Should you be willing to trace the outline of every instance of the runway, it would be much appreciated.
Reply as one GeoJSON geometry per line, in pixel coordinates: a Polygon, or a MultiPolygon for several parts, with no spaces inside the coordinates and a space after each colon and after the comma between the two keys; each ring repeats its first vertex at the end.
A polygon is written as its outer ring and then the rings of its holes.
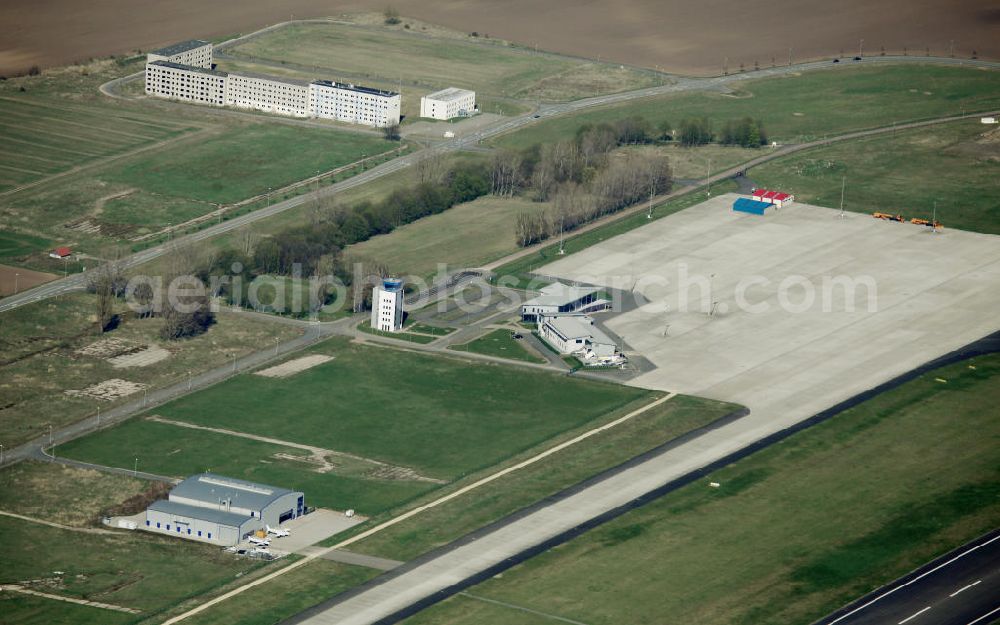
{"type": "Polygon", "coordinates": [[[819,621],[814,625],[985,625],[1000,620],[1000,530],[996,530],[926,565],[819,621]]]}

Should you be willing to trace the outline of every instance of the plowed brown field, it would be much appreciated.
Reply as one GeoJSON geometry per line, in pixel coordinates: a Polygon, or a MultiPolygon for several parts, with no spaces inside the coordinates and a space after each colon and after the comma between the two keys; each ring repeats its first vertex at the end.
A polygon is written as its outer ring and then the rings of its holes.
{"type": "MultiPolygon", "coordinates": [[[[761,0],[738,2],[731,0],[609,0],[589,2],[518,0],[454,0],[434,2],[394,0],[391,4],[405,15],[468,32],[474,31],[544,49],[689,74],[718,74],[726,57],[732,70],[741,64],[787,62],[790,47],[794,59],[802,60],[839,54],[855,54],[863,37],[866,53],[895,52],[908,48],[912,52],[966,57],[976,50],[980,57],[1000,58],[1000,4],[995,0],[761,0]]],[[[279,3],[256,0],[176,0],[168,3],[145,0],[51,0],[42,4],[33,0],[8,0],[0,4],[0,73],[14,73],[37,63],[43,67],[163,45],[182,39],[216,37],[254,29],[290,18],[323,17],[345,12],[382,11],[387,0],[326,1],[322,0],[289,0],[279,3]]]]}

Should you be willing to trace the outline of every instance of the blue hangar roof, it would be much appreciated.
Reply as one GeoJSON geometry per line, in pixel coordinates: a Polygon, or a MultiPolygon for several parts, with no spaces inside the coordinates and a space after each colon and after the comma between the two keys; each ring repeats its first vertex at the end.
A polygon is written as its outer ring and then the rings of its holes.
{"type": "Polygon", "coordinates": [[[169,495],[205,502],[212,505],[218,505],[221,500],[230,500],[232,505],[254,510],[260,510],[279,498],[296,491],[208,473],[203,473],[185,479],[172,489],[169,495]]]}
{"type": "Polygon", "coordinates": [[[739,198],[733,203],[732,211],[749,213],[759,215],[764,215],[766,210],[772,206],[770,203],[757,201],[744,198],[739,198]]]}

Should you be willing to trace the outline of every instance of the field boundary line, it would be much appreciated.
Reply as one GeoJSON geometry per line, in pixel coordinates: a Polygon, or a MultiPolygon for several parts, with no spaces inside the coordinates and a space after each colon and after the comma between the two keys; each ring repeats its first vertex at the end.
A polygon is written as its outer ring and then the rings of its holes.
{"type": "Polygon", "coordinates": [[[63,530],[85,533],[96,534],[117,535],[117,533],[112,531],[99,528],[93,528],[75,527],[61,524],[54,522],[15,513],[0,510],[0,516],[8,517],[36,524],[43,525],[63,530]]]}
{"type": "Polygon", "coordinates": [[[6,584],[0,586],[0,591],[7,591],[14,592],[82,605],[97,608],[133,614],[140,614],[141,610],[122,606],[57,595],[33,590],[24,587],[18,584],[6,584]]]}
{"type": "Polygon", "coordinates": [[[678,392],[670,392],[665,395],[619,418],[584,432],[571,439],[562,442],[518,463],[500,470],[426,504],[417,507],[331,546],[311,553],[283,568],[234,589],[165,621],[160,625],[172,625],[180,622],[228,599],[295,569],[330,552],[349,546],[417,515],[422,512],[439,506],[522,468],[526,467],[595,435],[613,428],[667,402],[677,396],[678,392]]]}

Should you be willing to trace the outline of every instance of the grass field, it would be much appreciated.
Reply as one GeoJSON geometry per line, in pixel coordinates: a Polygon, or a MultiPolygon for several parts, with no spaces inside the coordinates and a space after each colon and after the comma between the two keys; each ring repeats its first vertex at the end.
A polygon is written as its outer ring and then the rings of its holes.
{"type": "MultiPolygon", "coordinates": [[[[141,533],[120,532],[113,535],[84,534],[0,517],[0,529],[9,545],[18,546],[5,550],[0,576],[2,583],[16,583],[26,579],[45,582],[31,585],[44,592],[114,604],[143,610],[145,616],[170,607],[181,600],[228,581],[260,566],[249,561],[237,559],[215,547],[141,533]]],[[[4,593],[0,598],[1,619],[8,623],[117,623],[136,622],[140,617],[92,608],[83,609],[62,602],[20,597],[14,593],[4,593]]]]}
{"type": "Polygon", "coordinates": [[[147,111],[131,110],[96,103],[41,97],[32,88],[23,93],[11,86],[0,85],[0,192],[56,173],[180,136],[198,129],[187,120],[157,115],[147,111]]]}
{"type": "Polygon", "coordinates": [[[496,329],[468,343],[450,346],[449,349],[469,352],[502,358],[517,360],[534,363],[544,364],[546,360],[527,350],[523,344],[523,340],[516,340],[512,338],[510,329],[496,329]]]}
{"type": "Polygon", "coordinates": [[[87,469],[81,469],[33,461],[25,461],[0,471],[0,511],[8,512],[46,520],[69,526],[88,527],[97,525],[99,513],[105,509],[143,491],[148,486],[144,481],[125,476],[111,475],[87,469]]]}
{"type": "MultiPolygon", "coordinates": [[[[660,623],[665,613],[679,623],[762,625],[811,622],[853,598],[994,527],[1000,517],[1000,426],[992,408],[1000,398],[1000,355],[990,355],[936,370],[747,458],[596,529],[476,587],[469,593],[588,623],[660,623]],[[642,583],[634,583],[636,570],[642,571],[642,583]],[[707,488],[710,481],[720,482],[720,489],[707,488]]],[[[458,596],[405,622],[443,624],[476,622],[484,625],[537,622],[520,612],[458,596]]]]}
{"type": "Polygon", "coordinates": [[[278,338],[289,339],[300,332],[292,327],[265,322],[236,314],[226,313],[217,316],[217,322],[202,336],[174,342],[162,342],[158,335],[162,319],[128,319],[104,337],[117,339],[132,347],[158,345],[168,350],[167,358],[146,366],[116,368],[103,357],[82,355],[76,351],[101,340],[94,327],[95,296],[79,293],[27,305],[0,314],[0,407],[0,439],[8,448],[39,435],[51,425],[56,428],[95,414],[99,406],[105,410],[118,403],[65,395],[64,390],[78,390],[112,378],[123,379],[149,385],[153,388],[183,381],[189,375],[231,361],[234,355],[245,355],[278,338]]]}
{"type": "Polygon", "coordinates": [[[993,127],[981,125],[976,119],[821,148],[771,162],[752,170],[751,177],[762,186],[793,190],[798,201],[835,208],[840,205],[841,185],[846,178],[845,210],[864,212],[881,211],[931,219],[937,202],[937,217],[946,227],[1000,234],[1000,194],[988,192],[1000,177],[1000,132],[993,127]]]}
{"type": "Polygon", "coordinates": [[[523,212],[535,214],[549,205],[519,198],[506,199],[488,196],[452,208],[398,228],[392,232],[345,248],[345,255],[353,254],[377,260],[386,264],[389,270],[397,273],[424,276],[434,275],[440,262],[452,268],[480,266],[517,250],[514,229],[516,214],[523,212]]]}
{"type": "MultiPolygon", "coordinates": [[[[334,356],[334,360],[282,380],[246,374],[155,409],[155,414],[177,421],[262,435],[289,442],[311,445],[411,469],[422,476],[448,482],[494,464],[565,431],[577,427],[652,395],[647,391],[507,367],[354,344],[338,338],[309,350],[334,356]]],[[[304,490],[312,504],[357,509],[364,515],[379,512],[436,486],[433,482],[410,479],[383,479],[375,475],[342,475],[342,470],[319,474],[310,463],[274,454],[303,455],[302,451],[283,449],[278,445],[135,419],[125,425],[60,446],[61,455],[113,466],[127,466],[138,452],[141,467],[153,473],[184,475],[206,469],[304,490]]]]}
{"type": "Polygon", "coordinates": [[[326,73],[332,78],[355,81],[376,80],[395,84],[399,81],[431,90],[454,86],[475,90],[479,94],[523,99],[566,100],[651,86],[662,80],[653,73],[522,49],[487,40],[437,37],[395,29],[334,24],[298,24],[276,30],[228,50],[239,59],[266,60],[326,73]]]}
{"type": "Polygon", "coordinates": [[[571,137],[581,125],[609,122],[639,114],[655,124],[667,119],[677,128],[684,118],[708,116],[717,131],[728,120],[750,116],[762,120],[772,140],[782,143],[798,143],[855,130],[886,126],[907,121],[979,111],[1000,109],[1000,75],[995,71],[927,65],[908,64],[892,66],[861,66],[809,72],[785,77],[750,80],[730,85],[735,94],[705,93],[661,96],[554,118],[497,139],[496,144],[508,147],[524,147],[571,137]]]}
{"type": "Polygon", "coordinates": [[[238,599],[225,602],[185,621],[191,625],[229,625],[236,622],[242,625],[272,625],[329,597],[361,584],[378,575],[381,571],[318,559],[267,583],[265,594],[259,594],[251,601],[238,599]]]}
{"type": "Polygon", "coordinates": [[[627,146],[612,152],[616,158],[631,154],[664,156],[668,159],[674,179],[685,180],[704,180],[709,172],[709,166],[713,174],[730,168],[762,155],[762,150],[725,146],[715,144],[693,147],[683,147],[677,143],[666,145],[627,146]]]}

